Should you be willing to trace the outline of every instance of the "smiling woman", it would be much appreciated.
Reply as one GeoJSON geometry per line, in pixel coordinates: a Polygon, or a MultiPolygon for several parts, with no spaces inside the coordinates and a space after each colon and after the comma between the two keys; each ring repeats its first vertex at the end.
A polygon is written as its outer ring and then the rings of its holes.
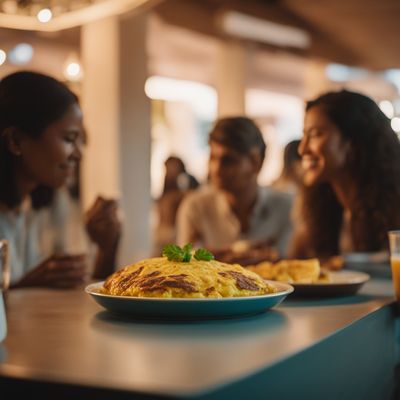
{"type": "MultiPolygon", "coordinates": [[[[60,190],[74,174],[78,163],[81,158],[81,148],[83,141],[82,115],[77,98],[65,85],[48,76],[31,72],[19,72],[5,77],[0,83],[0,237],[9,241],[11,265],[11,282],[13,286],[75,286],[83,281],[87,273],[84,254],[72,255],[67,253],[65,234],[63,228],[67,222],[67,204],[60,190]]],[[[98,258],[95,271],[98,276],[110,273],[114,263],[116,246],[119,236],[119,225],[115,215],[116,209],[114,203],[98,200],[88,218],[88,232],[96,243],[102,242],[103,257],[98,258]],[[108,225],[107,235],[99,231],[99,223],[108,225]],[[107,271],[103,270],[105,262],[109,265],[107,271]],[[104,271],[99,273],[97,267],[104,271]]]]}
{"type": "Polygon", "coordinates": [[[301,223],[297,227],[291,250],[292,257],[318,257],[322,258],[345,252],[373,252],[387,249],[387,230],[400,228],[400,142],[390,125],[390,121],[382,112],[374,101],[363,95],[347,91],[327,93],[307,103],[303,137],[299,147],[304,173],[303,179],[305,186],[301,196],[301,223]]]}

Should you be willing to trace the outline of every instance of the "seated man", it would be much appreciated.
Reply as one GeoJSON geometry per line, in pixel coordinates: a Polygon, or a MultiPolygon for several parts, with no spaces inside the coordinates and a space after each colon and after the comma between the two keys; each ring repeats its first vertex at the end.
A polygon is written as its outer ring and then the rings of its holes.
{"type": "Polygon", "coordinates": [[[266,146],[259,128],[250,119],[242,117],[220,119],[210,133],[209,138],[210,149],[209,170],[210,183],[188,195],[183,201],[178,212],[177,223],[177,242],[181,245],[188,243],[199,244],[213,251],[218,259],[230,262],[252,263],[257,261],[251,255],[261,260],[274,258],[271,246],[275,247],[281,255],[285,254],[288,241],[291,232],[290,213],[292,202],[291,196],[257,184],[257,178],[262,166],[265,155],[266,146]],[[239,253],[246,254],[246,258],[234,257],[239,253]],[[258,247],[257,253],[253,250],[258,247]]]}

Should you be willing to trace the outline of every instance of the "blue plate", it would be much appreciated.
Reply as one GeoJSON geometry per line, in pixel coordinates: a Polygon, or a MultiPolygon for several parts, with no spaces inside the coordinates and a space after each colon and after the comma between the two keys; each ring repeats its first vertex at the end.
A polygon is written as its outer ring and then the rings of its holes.
{"type": "Polygon", "coordinates": [[[278,288],[278,292],[266,295],[242,297],[218,298],[150,298],[107,295],[99,293],[99,289],[102,287],[104,282],[93,283],[85,288],[86,293],[90,294],[95,301],[102,306],[113,313],[129,316],[142,319],[190,319],[194,320],[199,319],[232,318],[247,315],[261,313],[277,305],[284,300],[286,296],[295,290],[291,285],[285,283],[266,281],[278,288]]]}

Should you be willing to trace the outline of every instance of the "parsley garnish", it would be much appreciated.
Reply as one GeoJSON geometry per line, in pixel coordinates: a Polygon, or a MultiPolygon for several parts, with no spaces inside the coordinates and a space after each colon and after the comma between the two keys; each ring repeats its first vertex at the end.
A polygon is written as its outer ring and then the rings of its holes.
{"type": "MultiPolygon", "coordinates": [[[[168,258],[169,261],[190,262],[192,256],[193,246],[189,243],[182,248],[176,245],[170,244],[172,245],[166,245],[163,249],[162,255],[168,258]]],[[[199,261],[209,261],[214,259],[213,254],[204,248],[200,248],[195,251],[194,258],[199,261]]]]}
{"type": "Polygon", "coordinates": [[[214,259],[214,255],[209,251],[203,248],[198,248],[200,249],[197,249],[194,255],[194,257],[196,260],[200,260],[209,261],[214,259]]]}
{"type": "Polygon", "coordinates": [[[168,258],[169,261],[183,261],[183,251],[179,246],[171,244],[172,245],[166,245],[163,249],[162,255],[168,258]]]}

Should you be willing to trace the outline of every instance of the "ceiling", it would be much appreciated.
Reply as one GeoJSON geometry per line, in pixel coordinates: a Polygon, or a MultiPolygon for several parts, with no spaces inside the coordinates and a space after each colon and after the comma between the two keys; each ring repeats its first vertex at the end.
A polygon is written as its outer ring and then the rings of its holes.
{"type": "MultiPolygon", "coordinates": [[[[227,34],[220,29],[218,21],[222,13],[233,10],[267,20],[294,27],[300,28],[308,32],[311,37],[311,45],[306,49],[298,49],[287,47],[288,51],[307,56],[319,57],[331,61],[345,64],[365,67],[374,70],[380,70],[392,68],[400,68],[400,0],[237,0],[167,0],[155,7],[158,14],[167,22],[210,35],[228,38],[227,34]]],[[[277,47],[260,41],[257,45],[272,48],[277,47]]]]}
{"type": "Polygon", "coordinates": [[[106,17],[128,13],[139,12],[151,8],[161,0],[0,0],[0,27],[5,28],[46,32],[55,32],[80,26],[106,17]],[[51,16],[45,21],[39,22],[39,11],[44,11],[43,8],[51,10],[51,16]]]}
{"type": "MultiPolygon", "coordinates": [[[[372,70],[380,70],[392,68],[400,68],[400,0],[1,0],[0,5],[0,27],[55,32],[80,25],[108,15],[152,8],[168,23],[216,37],[228,39],[233,38],[221,29],[221,16],[228,11],[236,11],[268,21],[276,22],[287,26],[296,27],[308,32],[311,38],[311,45],[305,49],[294,48],[287,46],[283,49],[289,52],[305,56],[319,57],[325,60],[350,65],[366,67],[372,70]],[[45,5],[50,5],[54,12],[54,19],[46,24],[39,23],[35,16],[37,9],[45,5]]],[[[273,49],[281,48],[263,41],[251,40],[252,45],[273,49]]]]}

